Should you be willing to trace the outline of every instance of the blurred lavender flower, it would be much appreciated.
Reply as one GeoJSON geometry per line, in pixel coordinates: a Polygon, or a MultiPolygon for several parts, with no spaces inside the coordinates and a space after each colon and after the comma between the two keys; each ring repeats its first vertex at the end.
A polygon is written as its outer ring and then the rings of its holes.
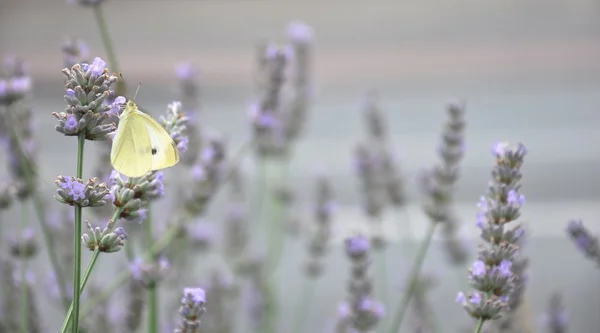
{"type": "Polygon", "coordinates": [[[237,288],[232,279],[217,271],[213,271],[210,278],[210,283],[206,290],[208,294],[205,301],[211,305],[211,311],[207,312],[203,317],[203,323],[201,332],[209,332],[230,333],[234,332],[234,322],[231,318],[231,314],[236,310],[233,301],[238,292],[237,288]]]}
{"type": "Polygon", "coordinates": [[[91,178],[85,183],[81,179],[69,176],[59,176],[55,182],[58,187],[55,197],[59,202],[73,206],[76,205],[83,207],[97,207],[102,206],[112,199],[110,192],[104,183],[98,183],[98,178],[91,178]]]}
{"type": "MultiPolygon", "coordinates": [[[[38,300],[36,296],[34,287],[35,283],[34,275],[30,272],[25,273],[25,279],[22,279],[20,273],[21,267],[15,265],[13,261],[2,258],[0,268],[3,290],[3,317],[2,324],[7,328],[6,332],[19,332],[21,328],[20,320],[21,316],[19,312],[21,308],[21,292],[23,287],[26,288],[28,312],[28,333],[40,333],[43,326],[38,306],[38,300]]],[[[23,265],[22,260],[17,263],[23,265]]]]}
{"type": "Polygon", "coordinates": [[[71,36],[66,36],[61,46],[61,50],[63,54],[64,58],[65,67],[68,68],[74,67],[73,66],[78,63],[89,63],[89,50],[85,42],[81,39],[75,38],[71,36]]]}
{"type": "Polygon", "coordinates": [[[327,253],[329,240],[331,236],[331,225],[332,215],[335,209],[334,196],[333,190],[330,181],[323,175],[319,175],[316,180],[314,217],[316,224],[316,228],[308,248],[310,257],[309,261],[306,265],[305,271],[308,276],[314,278],[321,276],[323,272],[323,256],[327,253]]]}
{"type": "Polygon", "coordinates": [[[104,102],[112,92],[111,86],[118,78],[114,75],[110,75],[105,61],[97,56],[92,63],[76,64],[69,69],[65,68],[62,72],[67,76],[65,101],[68,103],[65,112],[52,114],[59,120],[55,130],[67,136],[76,136],[83,132],[87,140],[103,141],[109,139],[109,134],[115,131],[116,127],[114,123],[106,121],[112,115],[108,112],[112,108],[104,102]]]}
{"type": "Polygon", "coordinates": [[[167,109],[167,113],[166,117],[161,116],[159,120],[161,124],[165,129],[171,136],[175,142],[180,153],[184,153],[188,151],[189,139],[187,135],[187,129],[188,119],[183,113],[181,109],[181,102],[175,101],[168,105],[167,109]]]}
{"type": "Polygon", "coordinates": [[[240,168],[234,166],[231,172],[231,176],[229,182],[229,200],[226,209],[224,240],[224,246],[226,255],[234,264],[236,272],[240,261],[244,260],[246,250],[250,240],[250,236],[248,228],[247,211],[245,201],[245,196],[244,185],[240,168]]]}
{"type": "Polygon", "coordinates": [[[3,61],[3,65],[0,69],[0,106],[8,106],[25,98],[31,90],[31,85],[32,85],[30,76],[26,74],[26,70],[24,62],[19,58],[15,56],[6,56],[3,61]]]}
{"type": "Polygon", "coordinates": [[[562,299],[562,295],[558,293],[554,293],[550,298],[548,304],[547,310],[543,317],[543,323],[548,333],[566,333],[568,330],[568,316],[565,311],[562,299]]]}
{"type": "Polygon", "coordinates": [[[273,45],[269,45],[264,52],[260,65],[261,69],[261,81],[259,84],[261,97],[257,103],[251,107],[250,114],[252,121],[254,138],[257,149],[256,151],[259,156],[280,156],[284,153],[287,146],[284,130],[283,114],[281,104],[282,94],[282,90],[285,78],[285,69],[290,57],[289,50],[273,45]]]}
{"type": "Polygon", "coordinates": [[[598,237],[592,235],[590,231],[584,226],[582,220],[570,220],[566,230],[568,234],[572,239],[580,250],[584,253],[586,257],[595,261],[600,265],[600,247],[598,243],[598,237]]]}
{"type": "Polygon", "coordinates": [[[305,124],[307,115],[312,99],[312,60],[313,54],[314,33],[311,27],[303,22],[295,21],[288,24],[287,36],[291,44],[292,52],[293,56],[290,62],[291,75],[290,73],[291,95],[290,102],[286,109],[284,129],[286,138],[289,141],[296,140],[302,132],[305,124]]]}
{"type": "Polygon", "coordinates": [[[225,169],[226,146],[224,141],[219,136],[209,136],[206,140],[206,145],[203,149],[202,156],[199,162],[191,169],[191,183],[188,192],[183,199],[183,205],[188,213],[192,216],[201,216],[207,205],[223,179],[223,173],[225,169]]]}
{"type": "Polygon", "coordinates": [[[198,72],[195,67],[188,63],[184,63],[179,65],[176,69],[179,85],[179,98],[181,102],[181,109],[188,119],[187,123],[188,149],[187,153],[180,157],[186,165],[193,165],[197,160],[200,154],[202,145],[201,126],[199,121],[200,113],[200,91],[198,81],[198,72]]]}
{"type": "Polygon", "coordinates": [[[356,145],[354,152],[354,171],[358,174],[362,196],[363,203],[362,204],[366,214],[373,219],[379,219],[383,211],[385,204],[384,194],[381,187],[381,182],[380,162],[377,158],[378,156],[372,151],[372,147],[364,143],[360,143],[356,145]]]}
{"type": "Polygon", "coordinates": [[[200,322],[205,311],[206,296],[204,290],[200,288],[185,288],[183,292],[183,297],[181,300],[181,306],[179,310],[179,314],[181,318],[181,321],[178,327],[172,333],[200,333],[200,322]]]}
{"type": "MultiPolygon", "coordinates": [[[[146,297],[147,293],[144,285],[134,276],[134,279],[129,280],[127,287],[126,298],[127,296],[126,313],[124,317],[125,325],[128,332],[136,332],[140,327],[142,322],[145,306],[146,308],[146,297]]],[[[134,270],[134,273],[138,273],[137,268],[131,267],[130,269],[134,270]]]]}
{"type": "Polygon", "coordinates": [[[13,183],[11,182],[0,182],[0,211],[8,209],[12,204],[15,197],[15,188],[13,183]]]}
{"type": "MultiPolygon", "coordinates": [[[[111,303],[107,300],[96,305],[91,313],[84,318],[83,326],[86,333],[95,333],[118,332],[117,327],[118,324],[111,318],[111,303]]],[[[86,288],[87,292],[87,298],[92,299],[104,290],[96,284],[91,284],[86,288]]]]}
{"type": "Polygon", "coordinates": [[[185,231],[191,243],[192,248],[194,249],[196,253],[201,252],[205,252],[209,251],[216,242],[218,238],[217,235],[218,231],[214,223],[213,223],[202,218],[189,224],[185,226],[185,231]]]}
{"type": "Polygon", "coordinates": [[[37,151],[37,146],[34,141],[33,134],[32,110],[26,101],[31,89],[31,79],[26,72],[26,66],[20,58],[13,56],[6,56],[0,71],[0,139],[6,151],[9,171],[9,175],[12,181],[18,200],[25,200],[35,189],[36,182],[27,181],[28,176],[34,175],[37,170],[35,155],[37,151]]]}
{"type": "Polygon", "coordinates": [[[142,284],[146,288],[153,287],[163,279],[167,273],[169,268],[169,263],[165,258],[161,258],[155,262],[151,262],[148,260],[141,258],[136,258],[130,266],[132,273],[132,278],[142,284]]]}
{"type": "Polygon", "coordinates": [[[369,239],[362,235],[357,235],[346,239],[346,253],[352,263],[351,276],[348,286],[348,300],[341,305],[338,312],[338,320],[336,332],[357,332],[364,333],[374,331],[378,324],[385,314],[385,310],[382,304],[372,298],[372,282],[368,274],[368,270],[370,263],[369,257],[370,245],[369,239]]]}
{"type": "Polygon", "coordinates": [[[467,250],[457,235],[458,222],[453,207],[453,201],[460,170],[460,163],[464,154],[464,130],[465,126],[464,113],[464,106],[456,103],[450,103],[447,108],[449,119],[444,128],[442,136],[442,140],[438,153],[441,159],[441,163],[426,171],[422,176],[422,187],[426,197],[423,209],[433,223],[442,222],[443,238],[443,243],[451,263],[457,265],[463,264],[468,258],[467,250]]]}
{"type": "Polygon", "coordinates": [[[29,259],[33,258],[36,254],[38,250],[38,244],[33,229],[29,228],[25,228],[19,235],[12,235],[9,239],[9,246],[10,252],[13,257],[17,259],[29,259]]]}
{"type": "Polygon", "coordinates": [[[515,266],[520,258],[519,247],[525,236],[525,229],[519,225],[509,230],[505,230],[505,225],[518,219],[520,215],[520,210],[525,200],[523,195],[519,193],[522,176],[520,169],[527,151],[524,146],[520,144],[515,148],[511,148],[505,143],[497,143],[492,151],[496,158],[496,164],[492,171],[492,177],[487,196],[482,197],[479,203],[479,211],[476,226],[481,229],[481,237],[487,244],[480,249],[477,260],[473,264],[469,272],[469,283],[477,290],[466,295],[461,292],[458,295],[457,300],[467,311],[471,316],[482,321],[498,319],[508,310],[515,310],[508,308],[521,297],[522,289],[516,287],[521,283],[525,282],[522,272],[518,272],[515,266]]]}

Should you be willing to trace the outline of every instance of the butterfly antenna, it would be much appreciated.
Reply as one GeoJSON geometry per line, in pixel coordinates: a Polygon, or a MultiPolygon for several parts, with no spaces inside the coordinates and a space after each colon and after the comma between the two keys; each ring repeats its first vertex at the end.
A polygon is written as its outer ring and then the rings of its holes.
{"type": "Polygon", "coordinates": [[[138,85],[138,86],[132,100],[135,101],[135,99],[138,93],[142,83],[140,81],[138,85]]]}

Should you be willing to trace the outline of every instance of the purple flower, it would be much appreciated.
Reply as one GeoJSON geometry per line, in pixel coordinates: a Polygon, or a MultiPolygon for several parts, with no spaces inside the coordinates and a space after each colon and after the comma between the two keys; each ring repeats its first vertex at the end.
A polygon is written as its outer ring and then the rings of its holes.
{"type": "Polygon", "coordinates": [[[288,37],[293,43],[302,44],[308,44],[312,42],[314,38],[314,33],[312,28],[303,22],[298,21],[294,21],[289,24],[287,29],[287,33],[288,37]]]}
{"type": "Polygon", "coordinates": [[[73,114],[69,114],[66,119],[65,126],[65,130],[69,131],[70,132],[75,132],[77,131],[78,123],[74,115],[73,114]]]}
{"type": "Polygon", "coordinates": [[[477,305],[481,304],[482,300],[480,293],[476,292],[469,297],[469,302],[473,303],[473,304],[477,305]]]}
{"type": "Polygon", "coordinates": [[[368,238],[363,235],[357,235],[352,237],[351,237],[346,240],[346,250],[349,254],[354,255],[360,255],[365,253],[369,250],[370,246],[370,242],[368,238]]]}
{"type": "Polygon", "coordinates": [[[492,152],[496,157],[500,157],[504,155],[508,147],[508,143],[504,142],[497,142],[492,148],[492,152]]]}
{"type": "Polygon", "coordinates": [[[477,260],[479,261],[475,261],[472,266],[472,274],[475,276],[482,276],[486,274],[486,265],[483,261],[477,260]]]}
{"type": "Polygon", "coordinates": [[[115,116],[119,116],[122,109],[123,105],[125,105],[127,101],[125,97],[121,96],[118,96],[110,106],[110,110],[106,112],[108,112],[108,114],[115,116]]]}
{"type": "Polygon", "coordinates": [[[513,274],[512,271],[512,267],[513,263],[511,261],[507,260],[502,260],[499,267],[500,274],[504,277],[509,277],[513,274]]]}
{"type": "Polygon", "coordinates": [[[177,77],[181,80],[189,80],[194,79],[197,75],[197,71],[194,66],[193,66],[189,63],[185,63],[178,65],[176,68],[176,73],[177,77]]]}
{"type": "Polygon", "coordinates": [[[104,70],[106,67],[106,62],[99,57],[96,57],[89,68],[90,72],[91,70],[92,75],[97,76],[101,75],[104,70]]]}
{"type": "Polygon", "coordinates": [[[509,204],[522,205],[525,203],[525,196],[521,194],[520,194],[514,190],[510,190],[507,197],[507,201],[509,204]]]}
{"type": "Polygon", "coordinates": [[[189,295],[191,300],[195,303],[196,306],[200,306],[201,304],[206,302],[206,297],[205,292],[203,289],[199,288],[184,288],[184,295],[189,295]]]}

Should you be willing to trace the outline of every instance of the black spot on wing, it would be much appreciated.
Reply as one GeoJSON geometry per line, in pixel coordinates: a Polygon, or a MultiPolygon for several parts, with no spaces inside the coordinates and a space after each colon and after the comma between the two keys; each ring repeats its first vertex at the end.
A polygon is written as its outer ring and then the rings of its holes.
{"type": "Polygon", "coordinates": [[[156,148],[152,148],[151,153],[153,154],[151,155],[156,155],[157,153],[157,149],[156,148]]]}

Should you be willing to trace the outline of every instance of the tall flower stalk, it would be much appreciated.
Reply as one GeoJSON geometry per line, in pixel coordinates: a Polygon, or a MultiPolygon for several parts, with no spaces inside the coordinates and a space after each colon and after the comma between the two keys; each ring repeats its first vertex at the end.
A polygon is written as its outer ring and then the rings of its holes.
{"type": "Polygon", "coordinates": [[[115,125],[111,123],[105,123],[108,117],[107,111],[111,109],[104,102],[111,92],[111,86],[117,79],[115,75],[110,75],[104,61],[98,57],[90,64],[76,64],[70,68],[64,68],[63,73],[67,76],[65,100],[68,104],[65,112],[52,114],[58,119],[58,124],[55,129],[66,136],[76,136],[78,140],[76,166],[76,177],[59,177],[57,181],[58,190],[56,197],[59,201],[74,207],[74,220],[73,249],[74,256],[73,275],[73,310],[71,331],[77,333],[79,328],[79,316],[81,285],[81,267],[82,214],[82,208],[89,206],[103,206],[106,202],[106,197],[109,193],[105,185],[97,183],[95,179],[91,179],[86,183],[82,182],[84,154],[84,144],[86,140],[97,141],[103,141],[108,138],[108,134],[115,130],[115,125]]]}
{"type": "Polygon", "coordinates": [[[408,310],[411,299],[418,284],[421,269],[429,249],[433,237],[439,224],[445,225],[446,244],[456,253],[452,256],[455,260],[464,260],[465,255],[459,243],[453,241],[456,219],[454,215],[452,203],[455,185],[459,175],[459,164],[464,152],[464,121],[463,117],[464,107],[457,104],[450,104],[447,108],[450,118],[444,128],[441,145],[439,152],[442,162],[426,173],[423,179],[427,198],[424,206],[424,210],[431,220],[425,236],[418,248],[410,273],[405,291],[393,316],[390,333],[394,333],[400,330],[404,317],[408,310]]]}
{"type": "Polygon", "coordinates": [[[524,196],[520,193],[522,174],[520,170],[527,152],[524,146],[520,144],[514,148],[505,143],[498,143],[491,149],[496,159],[496,164],[492,170],[492,177],[487,194],[481,197],[478,205],[480,209],[477,218],[477,226],[481,231],[481,237],[485,243],[478,252],[478,257],[469,271],[469,283],[475,290],[467,294],[459,292],[457,300],[477,322],[475,333],[481,333],[484,324],[488,321],[499,319],[511,311],[510,306],[515,304],[521,296],[522,290],[516,287],[523,282],[523,272],[517,269],[518,263],[522,259],[520,245],[525,236],[525,230],[519,223],[509,230],[507,224],[517,220],[521,213],[521,208],[525,200],[524,196]]]}

